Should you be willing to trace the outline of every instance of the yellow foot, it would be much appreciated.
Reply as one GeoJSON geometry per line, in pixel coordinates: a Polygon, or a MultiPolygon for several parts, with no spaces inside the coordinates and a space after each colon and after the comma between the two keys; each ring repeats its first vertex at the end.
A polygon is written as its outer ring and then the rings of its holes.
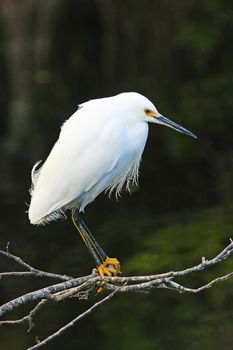
{"type": "Polygon", "coordinates": [[[111,258],[107,257],[105,261],[99,266],[98,267],[98,271],[101,277],[107,276],[108,277],[116,276],[119,272],[120,274],[120,265],[119,261],[115,258],[111,258]]]}
{"type": "MultiPolygon", "coordinates": [[[[111,258],[107,257],[105,261],[97,268],[100,276],[103,278],[105,277],[103,276],[111,277],[115,276],[120,273],[120,262],[115,258],[111,258]]],[[[98,293],[100,293],[103,291],[103,287],[105,283],[104,279],[102,282],[102,287],[101,287],[98,289],[98,293]]]]}

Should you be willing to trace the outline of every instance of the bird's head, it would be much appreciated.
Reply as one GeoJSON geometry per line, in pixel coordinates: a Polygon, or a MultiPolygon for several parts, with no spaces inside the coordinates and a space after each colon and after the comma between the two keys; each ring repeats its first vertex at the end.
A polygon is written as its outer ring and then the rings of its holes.
{"type": "Polygon", "coordinates": [[[132,115],[140,120],[145,122],[164,125],[189,136],[194,138],[198,138],[193,133],[171,120],[159,113],[153,103],[144,96],[138,93],[132,92],[125,93],[117,95],[124,99],[127,104],[132,112],[132,115]]]}

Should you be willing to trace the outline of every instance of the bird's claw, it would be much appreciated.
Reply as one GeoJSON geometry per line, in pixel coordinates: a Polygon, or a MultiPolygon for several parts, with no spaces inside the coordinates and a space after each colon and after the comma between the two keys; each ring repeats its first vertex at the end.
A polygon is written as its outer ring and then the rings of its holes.
{"type": "Polygon", "coordinates": [[[111,258],[107,257],[105,261],[100,265],[97,267],[100,277],[103,279],[101,283],[102,283],[102,288],[101,286],[98,290],[98,293],[100,293],[103,291],[103,287],[106,282],[105,283],[104,278],[105,276],[109,277],[113,277],[120,273],[120,262],[115,258],[111,258]]]}
{"type": "Polygon", "coordinates": [[[120,274],[120,262],[115,258],[111,258],[107,257],[105,261],[99,266],[98,267],[98,271],[100,276],[102,277],[106,276],[109,277],[116,276],[119,272],[120,274]]]}

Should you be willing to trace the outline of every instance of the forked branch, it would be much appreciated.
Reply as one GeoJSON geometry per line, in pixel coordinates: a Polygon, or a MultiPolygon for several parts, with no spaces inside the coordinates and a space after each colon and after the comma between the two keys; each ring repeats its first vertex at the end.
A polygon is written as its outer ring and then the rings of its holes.
{"type": "Polygon", "coordinates": [[[92,291],[102,286],[107,290],[112,292],[92,306],[82,314],[78,316],[72,321],[47,338],[30,348],[32,350],[36,349],[40,347],[61,334],[68,328],[74,325],[100,305],[111,298],[117,293],[134,292],[143,292],[148,291],[154,288],[167,289],[171,289],[183,293],[197,293],[209,288],[218,283],[223,282],[233,277],[233,272],[220,276],[201,286],[194,288],[190,288],[181,284],[176,282],[175,278],[179,276],[184,276],[194,272],[199,272],[207,268],[223,261],[233,254],[233,243],[231,239],[231,243],[216,256],[209,260],[203,257],[200,263],[194,266],[178,271],[171,271],[159,274],[143,276],[115,277],[104,277],[104,283],[95,268],[90,275],[74,278],[69,276],[46,272],[34,268],[30,265],[24,262],[21,258],[9,253],[8,249],[5,251],[0,250],[0,254],[10,259],[15,261],[26,269],[27,271],[0,272],[0,278],[14,276],[33,276],[57,278],[64,281],[47,287],[30,292],[9,301],[0,307],[0,317],[6,314],[20,306],[36,300],[37,305],[31,310],[29,314],[19,319],[15,320],[0,321],[0,326],[6,324],[17,324],[27,322],[29,326],[28,331],[33,327],[33,318],[38,311],[49,301],[53,301],[58,302],[73,297],[80,299],[87,298],[92,291]]]}

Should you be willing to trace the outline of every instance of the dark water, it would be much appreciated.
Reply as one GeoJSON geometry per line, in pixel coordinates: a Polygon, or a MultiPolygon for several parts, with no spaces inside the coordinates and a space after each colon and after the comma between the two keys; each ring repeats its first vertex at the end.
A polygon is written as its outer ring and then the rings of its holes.
{"type": "MultiPolygon", "coordinates": [[[[220,349],[231,349],[233,340],[232,327],[233,318],[232,281],[228,281],[196,295],[182,294],[173,291],[156,289],[146,293],[128,294],[118,295],[47,346],[48,349],[64,349],[64,343],[67,349],[85,348],[104,349],[188,349],[220,349]]],[[[198,209],[186,207],[176,211],[167,211],[155,201],[141,183],[141,188],[131,196],[125,193],[118,203],[103,196],[98,199],[88,208],[85,218],[91,228],[110,256],[116,256],[122,262],[122,275],[151,274],[184,268],[199,263],[202,257],[211,258],[226,245],[232,233],[233,219],[232,212],[233,208],[231,204],[198,209]],[[154,201],[154,205],[149,204],[154,201]]],[[[1,248],[4,249],[8,240],[10,252],[20,256],[26,261],[38,269],[77,276],[88,274],[94,266],[81,239],[76,233],[69,220],[53,223],[44,227],[35,227],[30,225],[27,219],[25,202],[29,199],[27,191],[29,176],[26,171],[20,176],[22,181],[17,181],[13,175],[5,181],[2,191],[1,211],[2,215],[1,226],[1,248]]],[[[23,349],[35,342],[35,337],[42,339],[62,326],[98,300],[99,296],[94,291],[87,300],[80,301],[75,299],[57,304],[50,303],[34,318],[35,327],[27,334],[27,324],[15,326],[2,326],[0,330],[1,349],[23,349]]],[[[54,282],[35,278],[12,278],[1,279],[1,302],[54,282]]],[[[186,286],[197,287],[233,269],[233,263],[231,259],[205,271],[181,278],[177,281],[186,286]]],[[[1,271],[17,270],[22,268],[1,257],[1,271]]],[[[24,316],[34,303],[8,315],[9,319],[24,316]]]]}

